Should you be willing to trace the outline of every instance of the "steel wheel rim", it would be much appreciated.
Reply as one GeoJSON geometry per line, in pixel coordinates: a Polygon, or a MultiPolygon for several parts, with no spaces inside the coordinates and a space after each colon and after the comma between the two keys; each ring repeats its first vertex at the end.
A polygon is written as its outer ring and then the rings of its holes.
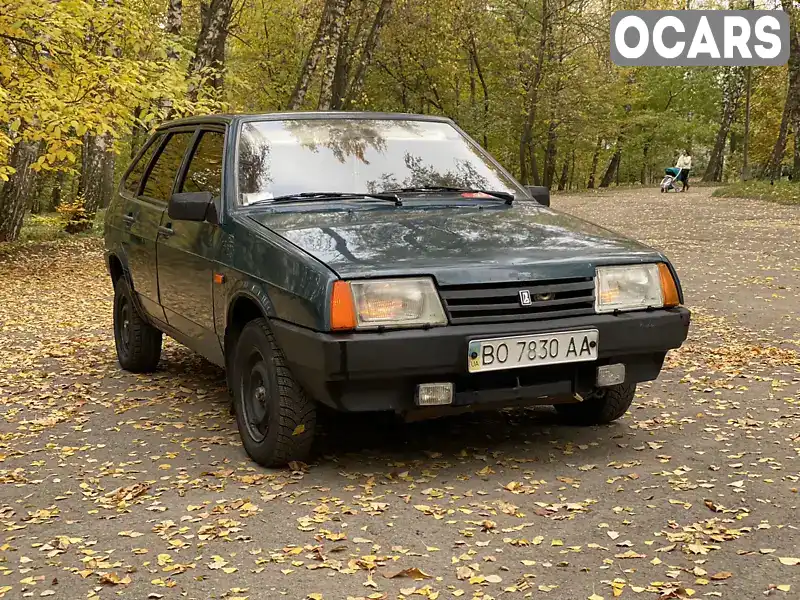
{"type": "Polygon", "coordinates": [[[122,297],[120,300],[117,313],[118,319],[118,325],[120,346],[124,353],[127,353],[130,346],[131,336],[131,317],[130,304],[126,298],[122,297]]]}
{"type": "Polygon", "coordinates": [[[259,443],[266,438],[269,427],[269,402],[271,394],[270,376],[267,367],[267,362],[258,349],[253,348],[242,366],[240,388],[241,400],[245,425],[249,436],[254,442],[259,443]]]}

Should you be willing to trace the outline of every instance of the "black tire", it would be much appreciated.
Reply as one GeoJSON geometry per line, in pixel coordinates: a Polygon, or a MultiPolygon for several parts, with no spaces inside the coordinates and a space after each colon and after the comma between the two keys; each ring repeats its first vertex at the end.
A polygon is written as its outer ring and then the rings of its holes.
{"type": "Polygon", "coordinates": [[[293,461],[305,461],[310,454],[316,422],[316,408],[314,400],[307,396],[290,371],[265,318],[259,318],[248,323],[241,332],[235,350],[233,365],[234,401],[237,424],[242,442],[247,453],[255,462],[265,467],[282,467],[293,461]]]}
{"type": "Polygon", "coordinates": [[[143,319],[134,302],[130,287],[125,277],[120,277],[115,284],[115,291],[113,316],[115,344],[119,363],[123,369],[136,373],[148,373],[156,370],[161,354],[163,333],[143,319]]]}
{"type": "Polygon", "coordinates": [[[571,424],[584,425],[597,425],[610,423],[622,417],[630,407],[635,396],[636,384],[622,384],[605,388],[599,388],[589,397],[578,403],[559,404],[555,405],[555,409],[562,418],[571,424]]]}

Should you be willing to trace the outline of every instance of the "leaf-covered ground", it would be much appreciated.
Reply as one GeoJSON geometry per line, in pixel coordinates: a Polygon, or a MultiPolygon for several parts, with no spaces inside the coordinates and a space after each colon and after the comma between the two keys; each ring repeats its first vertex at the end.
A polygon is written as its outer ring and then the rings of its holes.
{"type": "Polygon", "coordinates": [[[738,182],[717,188],[714,193],[715,197],[746,198],[770,201],[781,204],[800,205],[800,185],[786,180],[774,181],[751,180],[744,182],[738,182]]]}
{"type": "Polygon", "coordinates": [[[708,188],[663,197],[655,190],[555,198],[553,205],[662,247],[677,264],[694,317],[689,343],[671,355],[659,381],[642,386],[633,410],[612,426],[582,429],[559,425],[548,410],[491,413],[402,426],[389,419],[343,417],[327,423],[317,460],[282,472],[259,469],[245,457],[230,415],[221,371],[174,343],[167,344],[158,374],[138,377],[118,369],[111,333],[111,290],[97,240],[84,239],[13,254],[0,265],[0,598],[258,599],[435,598],[546,598],[561,599],[711,597],[736,599],[797,597],[800,590],[800,534],[797,523],[800,480],[800,325],[797,296],[800,284],[800,209],[758,202],[711,198],[708,188]]]}

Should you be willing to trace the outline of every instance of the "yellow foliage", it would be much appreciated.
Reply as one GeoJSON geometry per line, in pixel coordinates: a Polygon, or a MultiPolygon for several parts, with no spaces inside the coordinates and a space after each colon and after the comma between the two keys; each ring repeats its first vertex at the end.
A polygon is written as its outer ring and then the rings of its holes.
{"type": "Polygon", "coordinates": [[[4,166],[11,146],[19,139],[41,142],[42,151],[32,169],[62,169],[75,163],[84,134],[111,134],[115,140],[129,133],[134,125],[150,128],[164,117],[159,110],[163,100],[168,99],[175,115],[218,109],[219,104],[206,98],[199,104],[186,101],[187,82],[185,65],[167,59],[168,40],[162,30],[153,24],[154,15],[143,9],[141,0],[123,0],[105,3],[94,0],[26,0],[3,4],[0,12],[0,96],[0,122],[9,125],[0,130],[0,179],[4,179],[13,171],[4,166]]]}
{"type": "Polygon", "coordinates": [[[85,214],[84,207],[85,199],[82,195],[78,195],[73,200],[69,200],[62,201],[56,209],[64,223],[68,222],[71,220],[80,220],[85,214]]]}

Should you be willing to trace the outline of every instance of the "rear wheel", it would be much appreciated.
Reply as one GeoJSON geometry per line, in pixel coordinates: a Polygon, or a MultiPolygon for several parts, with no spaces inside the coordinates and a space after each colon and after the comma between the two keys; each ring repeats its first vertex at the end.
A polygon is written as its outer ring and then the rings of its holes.
{"type": "Polygon", "coordinates": [[[236,346],[233,364],[233,392],[237,424],[242,442],[247,453],[257,463],[266,467],[281,467],[292,461],[305,461],[310,453],[316,421],[316,407],[314,401],[306,395],[291,373],[264,317],[248,322],[240,335],[236,346]]]}
{"type": "Polygon", "coordinates": [[[125,370],[137,373],[151,372],[155,370],[160,358],[163,337],[162,332],[145,321],[139,313],[133,301],[133,294],[125,277],[120,277],[115,284],[115,290],[113,319],[115,342],[118,359],[121,366],[125,370]]]}
{"type": "Polygon", "coordinates": [[[635,396],[636,384],[621,384],[604,388],[598,388],[587,398],[583,402],[555,405],[555,409],[561,417],[569,423],[581,425],[591,425],[606,424],[621,418],[630,407],[635,396]]]}

